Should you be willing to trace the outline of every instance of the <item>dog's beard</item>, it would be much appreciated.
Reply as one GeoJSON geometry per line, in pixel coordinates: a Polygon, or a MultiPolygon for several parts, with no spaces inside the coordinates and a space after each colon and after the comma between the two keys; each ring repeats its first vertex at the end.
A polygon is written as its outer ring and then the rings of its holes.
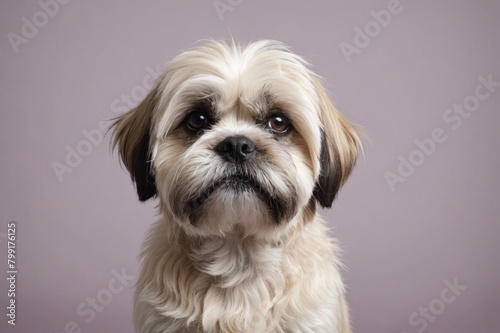
{"type": "MultiPolygon", "coordinates": [[[[295,214],[296,208],[296,198],[291,189],[291,197],[285,198],[286,193],[273,193],[269,188],[269,183],[260,181],[264,177],[257,177],[246,172],[237,171],[231,172],[215,180],[205,188],[201,188],[200,192],[189,198],[184,206],[184,214],[188,217],[191,224],[196,225],[201,218],[205,215],[213,215],[209,211],[218,206],[218,203],[223,203],[222,209],[229,209],[236,213],[240,217],[234,216],[239,220],[244,220],[244,212],[249,208],[255,211],[263,210],[267,211],[266,218],[271,220],[278,225],[284,220],[289,219],[295,214]]],[[[252,211],[251,215],[256,215],[252,211]]]]}
{"type": "Polygon", "coordinates": [[[254,140],[263,153],[252,161],[242,164],[229,163],[222,160],[211,148],[218,140],[209,136],[200,138],[187,149],[183,138],[170,137],[160,149],[156,159],[157,164],[156,177],[163,203],[175,218],[185,227],[189,227],[192,232],[205,235],[218,235],[232,232],[237,227],[247,235],[261,234],[281,227],[293,218],[308,199],[302,193],[311,193],[312,174],[303,172],[304,166],[295,159],[304,159],[299,153],[284,149],[276,140],[267,138],[261,133],[255,133],[254,140]],[[301,184],[296,183],[298,179],[304,180],[301,184]],[[302,177],[297,176],[300,172],[304,173],[302,177]],[[310,183],[304,179],[310,179],[310,183]]]}

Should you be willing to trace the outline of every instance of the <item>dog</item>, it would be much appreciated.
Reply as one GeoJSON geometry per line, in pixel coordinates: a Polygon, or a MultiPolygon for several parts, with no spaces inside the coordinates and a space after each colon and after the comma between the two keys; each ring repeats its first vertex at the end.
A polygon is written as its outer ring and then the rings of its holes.
{"type": "Polygon", "coordinates": [[[316,211],[316,206],[329,207],[351,172],[361,147],[357,128],[334,107],[325,90],[321,78],[312,71],[308,63],[280,42],[264,40],[243,45],[233,42],[210,40],[182,53],[170,62],[150,93],[136,108],[117,118],[113,124],[113,142],[136,187],[140,202],[157,197],[161,219],[150,228],[141,253],[141,269],[135,292],[134,317],[136,331],[140,333],[200,332],[213,333],[346,333],[352,331],[340,269],[339,248],[335,240],[330,237],[325,223],[316,211]]]}

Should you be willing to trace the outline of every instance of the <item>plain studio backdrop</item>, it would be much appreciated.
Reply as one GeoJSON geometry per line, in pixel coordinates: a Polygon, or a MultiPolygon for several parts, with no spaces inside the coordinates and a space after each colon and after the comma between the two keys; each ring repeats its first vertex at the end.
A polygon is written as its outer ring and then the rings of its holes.
{"type": "Polygon", "coordinates": [[[363,0],[359,1],[238,0],[134,1],[3,0],[0,6],[0,103],[1,111],[0,134],[0,288],[0,332],[45,333],[78,332],[133,332],[132,316],[133,287],[138,270],[137,256],[146,230],[156,218],[155,202],[139,203],[129,176],[109,148],[109,136],[102,137],[108,120],[130,109],[144,97],[166,62],[202,38],[225,38],[247,42],[265,38],[280,40],[302,55],[325,80],[335,103],[346,116],[363,128],[369,139],[364,139],[364,153],[331,210],[321,211],[344,248],[345,278],[355,331],[374,333],[491,333],[500,331],[500,201],[499,159],[500,90],[500,1],[363,0]],[[7,280],[8,223],[16,222],[15,297],[8,295],[12,280],[7,280]],[[8,323],[10,300],[15,299],[15,327],[8,323]]]}

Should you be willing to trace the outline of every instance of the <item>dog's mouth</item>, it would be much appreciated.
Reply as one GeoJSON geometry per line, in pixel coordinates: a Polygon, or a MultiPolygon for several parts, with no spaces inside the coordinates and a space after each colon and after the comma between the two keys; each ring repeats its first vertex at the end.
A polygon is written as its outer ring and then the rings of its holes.
{"type": "Polygon", "coordinates": [[[203,211],[203,207],[207,201],[216,191],[220,190],[230,192],[234,195],[242,195],[246,192],[255,195],[260,201],[266,205],[268,213],[278,226],[282,221],[289,219],[296,214],[297,204],[297,199],[295,193],[290,193],[290,196],[283,196],[274,194],[268,190],[258,181],[250,175],[241,173],[237,173],[220,178],[208,187],[202,190],[200,194],[188,200],[184,207],[184,212],[188,217],[192,225],[197,225],[200,215],[203,211]]]}
{"type": "Polygon", "coordinates": [[[216,190],[223,188],[236,192],[236,194],[240,194],[245,191],[254,191],[264,202],[268,202],[271,198],[271,195],[252,177],[240,174],[235,174],[219,179],[203,191],[201,193],[198,197],[188,201],[187,206],[191,211],[197,211],[216,190]]]}

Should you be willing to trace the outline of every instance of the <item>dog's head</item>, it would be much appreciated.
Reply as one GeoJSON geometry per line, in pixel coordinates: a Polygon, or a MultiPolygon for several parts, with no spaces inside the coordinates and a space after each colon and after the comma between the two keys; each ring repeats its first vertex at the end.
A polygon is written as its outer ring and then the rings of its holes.
{"type": "Polygon", "coordinates": [[[117,119],[114,125],[114,144],[118,146],[123,161],[135,182],[140,201],[144,201],[156,195],[160,198],[162,209],[173,217],[190,235],[224,235],[237,226],[247,235],[269,235],[299,217],[314,210],[316,200],[322,207],[330,207],[338,191],[346,180],[355,162],[359,146],[359,138],[353,126],[335,109],[317,76],[309,70],[305,61],[276,41],[258,41],[242,48],[234,43],[212,42],[182,53],[169,64],[157,85],[140,105],[117,119]]]}

